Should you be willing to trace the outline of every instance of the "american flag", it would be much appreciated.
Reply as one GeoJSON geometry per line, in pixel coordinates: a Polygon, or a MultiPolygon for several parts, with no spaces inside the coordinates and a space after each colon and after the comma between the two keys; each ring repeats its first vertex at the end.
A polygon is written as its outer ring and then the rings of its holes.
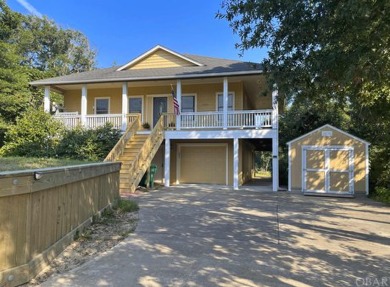
{"type": "Polygon", "coordinates": [[[181,114],[180,113],[180,109],[179,104],[175,95],[175,93],[173,88],[171,85],[171,92],[173,99],[174,114],[177,115],[181,114]]]}

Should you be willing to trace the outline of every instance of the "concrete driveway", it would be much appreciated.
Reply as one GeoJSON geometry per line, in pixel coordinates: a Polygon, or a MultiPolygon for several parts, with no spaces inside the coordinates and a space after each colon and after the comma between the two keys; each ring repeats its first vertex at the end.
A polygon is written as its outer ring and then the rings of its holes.
{"type": "Polygon", "coordinates": [[[263,286],[390,286],[390,207],[379,204],[364,198],[356,199],[305,197],[300,194],[245,191],[233,191],[226,188],[207,186],[186,186],[159,190],[137,196],[141,208],[139,225],[134,233],[110,251],[70,272],[45,282],[44,286],[219,286],[247,287],[263,286]]]}

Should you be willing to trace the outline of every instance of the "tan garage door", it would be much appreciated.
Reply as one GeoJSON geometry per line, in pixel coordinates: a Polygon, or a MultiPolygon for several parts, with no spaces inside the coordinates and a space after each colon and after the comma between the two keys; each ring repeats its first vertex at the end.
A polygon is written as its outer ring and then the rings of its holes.
{"type": "Polygon", "coordinates": [[[227,185],[227,144],[183,144],[179,146],[179,157],[178,168],[179,172],[178,177],[180,183],[196,183],[219,184],[227,185]]]}
{"type": "Polygon", "coordinates": [[[353,169],[353,148],[345,147],[303,147],[303,159],[302,184],[304,192],[308,192],[350,194],[354,194],[354,189],[353,178],[354,174],[353,169]]]}

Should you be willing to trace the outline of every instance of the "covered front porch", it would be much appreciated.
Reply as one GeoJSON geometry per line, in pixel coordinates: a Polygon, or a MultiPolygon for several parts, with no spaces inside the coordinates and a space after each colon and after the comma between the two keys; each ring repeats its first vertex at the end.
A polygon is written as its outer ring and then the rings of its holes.
{"type": "Polygon", "coordinates": [[[209,79],[158,80],[158,81],[73,84],[45,86],[44,109],[48,112],[52,111],[53,104],[50,98],[51,90],[63,94],[64,104],[61,110],[55,113],[54,117],[64,123],[67,128],[73,128],[80,125],[87,128],[96,128],[109,122],[116,128],[124,130],[135,119],[135,115],[141,115],[141,122],[153,127],[161,116],[165,117],[164,123],[166,128],[171,130],[206,129],[248,129],[275,128],[277,119],[276,98],[276,93],[262,92],[265,88],[262,78],[251,76],[221,77],[209,79]],[[174,109],[174,98],[179,107],[178,111],[174,109]]]}

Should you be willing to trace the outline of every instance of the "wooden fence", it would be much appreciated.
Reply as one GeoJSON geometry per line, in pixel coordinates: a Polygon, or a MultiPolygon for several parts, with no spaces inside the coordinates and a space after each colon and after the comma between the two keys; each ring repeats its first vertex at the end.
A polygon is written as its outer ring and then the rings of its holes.
{"type": "Polygon", "coordinates": [[[35,276],[68,245],[73,241],[74,235],[92,222],[92,217],[116,201],[119,197],[119,177],[120,163],[100,163],[77,166],[4,173],[0,173],[0,286],[16,286],[26,282],[35,276]]]}

